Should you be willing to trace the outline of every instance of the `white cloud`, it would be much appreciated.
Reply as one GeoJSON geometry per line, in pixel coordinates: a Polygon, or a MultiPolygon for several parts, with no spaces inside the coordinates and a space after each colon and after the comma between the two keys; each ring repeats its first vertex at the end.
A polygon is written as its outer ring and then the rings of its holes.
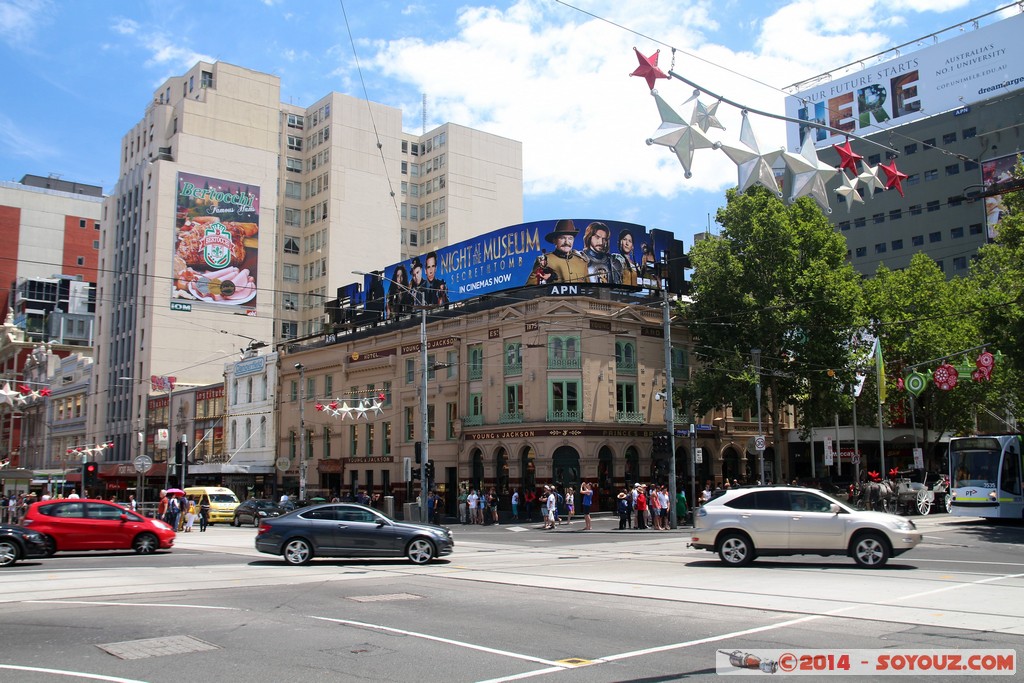
{"type": "Polygon", "coordinates": [[[46,139],[41,135],[23,131],[20,127],[4,114],[0,113],[0,149],[6,155],[39,161],[56,157],[58,153],[56,149],[39,141],[46,139]]]}
{"type": "Polygon", "coordinates": [[[50,22],[54,12],[51,0],[0,0],[0,39],[14,47],[29,48],[39,29],[50,22]]]}
{"type": "Polygon", "coordinates": [[[162,34],[152,34],[144,37],[144,47],[150,51],[151,55],[147,61],[147,65],[167,65],[177,68],[186,69],[191,68],[197,61],[216,62],[216,58],[193,50],[187,47],[177,44],[177,41],[162,34]]]}
{"type": "Polygon", "coordinates": [[[118,18],[111,27],[114,31],[122,35],[133,35],[138,31],[139,25],[137,21],[125,18],[118,18]]]}

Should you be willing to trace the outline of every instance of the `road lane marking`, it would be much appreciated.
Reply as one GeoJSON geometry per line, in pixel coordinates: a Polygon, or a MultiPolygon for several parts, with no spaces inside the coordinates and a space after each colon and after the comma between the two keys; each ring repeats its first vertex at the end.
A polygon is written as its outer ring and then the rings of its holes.
{"type": "Polygon", "coordinates": [[[239,608],[217,606],[163,603],[141,603],[119,602],[96,601],[76,600],[25,600],[20,602],[24,604],[71,604],[101,606],[142,607],[155,607],[174,608],[197,609],[219,610],[230,611],[244,611],[239,608]]]}
{"type": "Polygon", "coordinates": [[[310,618],[334,623],[420,638],[464,648],[513,658],[543,664],[558,670],[563,670],[571,667],[555,661],[528,655],[455,640],[428,634],[363,622],[343,619],[315,616],[310,618]]]}
{"type": "Polygon", "coordinates": [[[80,679],[85,679],[102,681],[106,681],[112,683],[147,683],[136,679],[131,679],[73,671],[69,671],[47,668],[0,664],[0,669],[4,669],[16,671],[45,673],[62,676],[74,677],[80,679]]]}

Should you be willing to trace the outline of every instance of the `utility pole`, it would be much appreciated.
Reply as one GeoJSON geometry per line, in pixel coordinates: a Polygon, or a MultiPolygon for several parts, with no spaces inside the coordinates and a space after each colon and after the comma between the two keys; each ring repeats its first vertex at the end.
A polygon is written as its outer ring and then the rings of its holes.
{"type": "Polygon", "coordinates": [[[300,378],[299,383],[299,408],[300,430],[299,477],[299,502],[306,500],[307,479],[306,440],[306,431],[304,421],[305,387],[304,374],[305,366],[301,363],[297,363],[293,366],[299,371],[300,378]]]}
{"type": "Polygon", "coordinates": [[[668,288],[663,288],[663,329],[666,385],[665,390],[665,421],[668,434],[669,458],[669,493],[670,527],[675,530],[678,526],[676,468],[674,422],[674,399],[672,369],[672,353],[670,303],[668,288]]]}

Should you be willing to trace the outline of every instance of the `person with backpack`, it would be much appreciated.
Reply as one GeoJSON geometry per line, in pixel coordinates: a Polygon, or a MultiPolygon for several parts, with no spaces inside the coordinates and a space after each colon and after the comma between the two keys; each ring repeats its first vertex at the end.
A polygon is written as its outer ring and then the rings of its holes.
{"type": "Polygon", "coordinates": [[[205,532],[209,523],[209,516],[211,507],[209,497],[204,493],[201,497],[199,505],[199,512],[200,532],[205,532]]]}
{"type": "Polygon", "coordinates": [[[173,495],[168,497],[168,503],[165,522],[170,525],[173,530],[177,531],[181,510],[181,506],[179,498],[173,495]]]}

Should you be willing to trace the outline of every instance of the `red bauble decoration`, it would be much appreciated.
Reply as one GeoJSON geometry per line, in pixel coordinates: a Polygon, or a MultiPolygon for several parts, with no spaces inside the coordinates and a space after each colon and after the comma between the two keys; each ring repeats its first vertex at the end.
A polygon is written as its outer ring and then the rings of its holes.
{"type": "Polygon", "coordinates": [[[657,67],[660,50],[658,50],[649,57],[643,55],[634,47],[635,52],[639,62],[639,67],[630,74],[630,76],[637,76],[645,78],[648,84],[649,88],[653,91],[656,79],[661,78],[669,79],[668,75],[662,71],[657,67]]]}
{"type": "Polygon", "coordinates": [[[933,379],[937,388],[944,391],[948,391],[954,388],[958,382],[958,372],[955,367],[947,363],[937,367],[933,374],[933,379]]]}

